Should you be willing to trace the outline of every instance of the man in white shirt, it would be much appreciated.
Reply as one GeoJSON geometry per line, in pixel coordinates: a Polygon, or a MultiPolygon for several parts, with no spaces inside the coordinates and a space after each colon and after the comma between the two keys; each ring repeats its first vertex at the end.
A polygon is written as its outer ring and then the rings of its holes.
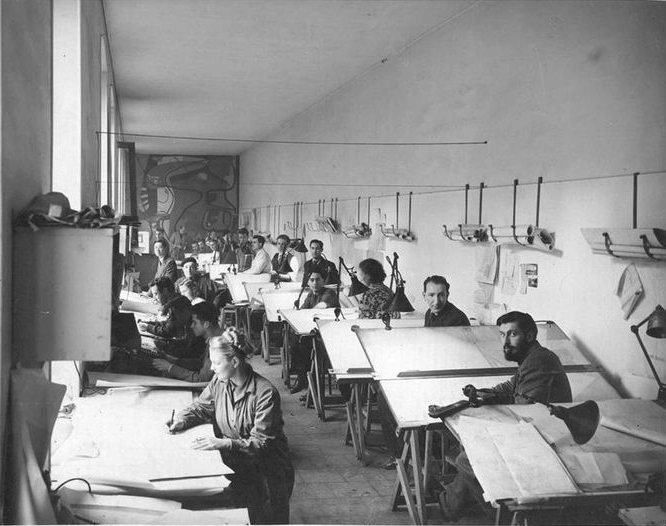
{"type": "Polygon", "coordinates": [[[254,235],[252,241],[252,249],[254,253],[254,257],[250,268],[243,272],[245,274],[257,274],[270,273],[272,269],[270,257],[263,247],[265,243],[265,238],[260,235],[254,235]]]}

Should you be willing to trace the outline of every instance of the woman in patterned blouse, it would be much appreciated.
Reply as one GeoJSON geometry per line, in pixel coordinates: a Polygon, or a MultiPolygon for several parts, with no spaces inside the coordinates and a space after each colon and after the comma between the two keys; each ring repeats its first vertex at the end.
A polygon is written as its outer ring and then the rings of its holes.
{"type": "MultiPolygon", "coordinates": [[[[368,290],[364,293],[359,302],[359,318],[381,318],[384,312],[388,311],[390,305],[393,298],[393,293],[390,288],[383,284],[386,274],[381,263],[374,259],[369,258],[360,262],[358,268],[358,276],[361,282],[367,286],[368,290]]],[[[391,317],[399,317],[399,313],[391,313],[391,317]]]]}

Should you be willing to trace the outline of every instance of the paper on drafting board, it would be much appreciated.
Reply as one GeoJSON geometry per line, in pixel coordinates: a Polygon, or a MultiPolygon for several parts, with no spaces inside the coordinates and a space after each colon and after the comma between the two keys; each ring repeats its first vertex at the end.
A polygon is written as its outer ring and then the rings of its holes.
{"type": "MultiPolygon", "coordinates": [[[[303,335],[309,334],[316,329],[316,323],[315,318],[320,319],[335,319],[335,309],[329,308],[327,309],[304,309],[300,310],[292,309],[283,309],[279,311],[280,315],[288,322],[296,334],[303,335]]],[[[358,317],[358,311],[355,309],[342,309],[340,319],[352,319],[358,317]]]]}
{"type": "MultiPolygon", "coordinates": [[[[355,332],[351,330],[352,325],[362,328],[383,328],[384,324],[380,319],[328,320],[319,319],[316,323],[333,369],[344,373],[352,369],[365,369],[370,372],[371,367],[355,332]]],[[[394,329],[405,327],[422,327],[425,319],[421,316],[414,317],[392,320],[391,324],[394,329]]]]}
{"type": "Polygon", "coordinates": [[[604,488],[623,486],[628,484],[628,480],[626,471],[619,457],[616,453],[602,452],[595,452],[577,451],[570,449],[560,453],[560,457],[577,484],[583,489],[588,490],[600,490],[604,488]]]}
{"type": "Polygon", "coordinates": [[[190,389],[207,386],[208,382],[189,382],[168,378],[137,375],[126,374],[104,373],[90,372],[88,375],[91,382],[98,387],[118,387],[137,386],[160,387],[181,388],[190,389]]]}
{"type": "Polygon", "coordinates": [[[428,414],[428,406],[434,404],[442,406],[454,403],[465,398],[461,389],[466,385],[472,383],[479,387],[490,387],[509,379],[509,376],[494,376],[490,377],[417,378],[381,380],[379,384],[400,429],[411,428],[442,422],[439,418],[433,419],[428,414]]]}
{"type": "Polygon", "coordinates": [[[487,431],[488,422],[464,417],[460,417],[458,422],[457,431],[470,463],[476,477],[484,491],[484,499],[489,502],[505,498],[514,498],[520,495],[520,491],[516,483],[487,431]]]}
{"type": "Polygon", "coordinates": [[[600,425],[617,431],[623,433],[666,447],[666,434],[653,430],[644,427],[644,425],[640,417],[635,417],[631,415],[627,414],[618,419],[612,419],[604,416],[600,421],[600,425]]]}
{"type": "Polygon", "coordinates": [[[624,319],[628,319],[643,294],[643,287],[637,270],[635,265],[631,262],[624,270],[617,286],[616,294],[619,298],[624,319]]]}
{"type": "Polygon", "coordinates": [[[287,289],[267,290],[262,289],[261,293],[264,305],[266,317],[269,322],[278,322],[279,310],[284,309],[291,309],[294,307],[294,303],[298,298],[300,290],[287,289]]]}
{"type": "Polygon", "coordinates": [[[580,493],[570,475],[556,454],[546,443],[531,423],[521,422],[515,425],[493,423],[486,426],[489,436],[505,463],[520,492],[519,496],[524,497],[553,495],[563,495],[580,493]]]}
{"type": "Polygon", "coordinates": [[[177,525],[181,524],[204,525],[250,525],[247,508],[241,508],[233,509],[229,509],[218,509],[197,511],[182,509],[166,513],[151,521],[147,522],[149,524],[170,524],[177,525]]]}
{"type": "Polygon", "coordinates": [[[498,247],[494,244],[487,245],[477,245],[475,248],[476,263],[475,274],[475,281],[488,284],[494,284],[497,271],[497,257],[498,247]]]}
{"type": "Polygon", "coordinates": [[[378,378],[395,378],[400,372],[482,368],[488,368],[490,364],[477,347],[472,330],[480,329],[476,327],[439,327],[437,328],[407,328],[389,331],[382,329],[358,329],[357,334],[366,355],[378,378]]]}

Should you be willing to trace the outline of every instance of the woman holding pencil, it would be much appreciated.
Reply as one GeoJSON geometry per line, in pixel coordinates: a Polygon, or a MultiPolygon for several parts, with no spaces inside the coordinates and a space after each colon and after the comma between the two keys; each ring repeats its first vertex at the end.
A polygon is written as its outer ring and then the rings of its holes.
{"type": "Polygon", "coordinates": [[[294,474],[286,437],[283,431],[283,421],[280,396],[276,388],[265,378],[255,372],[247,361],[248,355],[237,339],[233,343],[223,336],[211,338],[209,350],[211,366],[215,376],[201,394],[189,407],[175,415],[168,429],[173,433],[204,423],[213,422],[215,437],[198,438],[193,445],[196,449],[216,449],[220,451],[223,461],[234,471],[229,488],[234,505],[248,508],[251,523],[282,524],[289,522],[289,502],[294,482],[294,474]]]}

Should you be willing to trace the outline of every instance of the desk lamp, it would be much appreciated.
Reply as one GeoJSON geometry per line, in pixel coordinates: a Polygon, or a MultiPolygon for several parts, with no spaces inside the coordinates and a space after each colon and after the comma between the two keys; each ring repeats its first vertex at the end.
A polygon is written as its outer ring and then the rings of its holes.
{"type": "Polygon", "coordinates": [[[340,300],[340,294],[342,269],[344,269],[350,277],[351,281],[350,290],[349,288],[348,296],[356,296],[363,293],[368,290],[367,286],[360,282],[354,270],[354,267],[347,267],[342,257],[339,257],[338,274],[338,281],[336,289],[337,304],[339,305],[334,309],[335,317],[335,321],[339,321],[339,317],[341,313],[340,300]]]}
{"type": "Polygon", "coordinates": [[[404,291],[404,284],[405,282],[398,268],[398,255],[394,252],[392,262],[388,256],[386,258],[392,270],[391,277],[391,289],[395,281],[396,289],[388,311],[382,315],[382,320],[386,326],[386,330],[391,330],[390,321],[392,312],[413,312],[414,308],[413,307],[407,298],[404,291]]]}
{"type": "Polygon", "coordinates": [[[313,272],[309,272],[306,276],[304,282],[304,284],[301,289],[298,297],[294,302],[294,308],[299,311],[300,306],[300,302],[302,295],[304,291],[307,287],[308,286],[307,284],[309,280],[312,273],[313,272]]]}
{"type": "MultiPolygon", "coordinates": [[[[577,444],[585,444],[595,435],[600,419],[600,411],[596,402],[589,400],[578,405],[570,407],[557,406],[539,401],[525,394],[520,395],[534,403],[542,404],[549,408],[551,414],[563,421],[577,444]]],[[[468,385],[463,388],[463,394],[469,398],[444,406],[430,405],[427,412],[431,418],[438,418],[445,419],[469,407],[478,407],[482,405],[488,405],[488,400],[478,396],[479,393],[492,393],[491,389],[477,389],[472,385],[468,385]]]]}
{"type": "Polygon", "coordinates": [[[276,274],[271,275],[271,282],[275,285],[275,289],[279,289],[281,281],[280,280],[280,276],[277,272],[276,274]]]}
{"type": "Polygon", "coordinates": [[[308,250],[304,243],[304,238],[298,238],[293,240],[295,244],[294,248],[292,249],[296,252],[302,253],[306,253],[309,251],[308,250]]]}
{"type": "Polygon", "coordinates": [[[655,309],[644,319],[638,325],[633,325],[629,328],[635,335],[643,352],[654,377],[659,387],[657,399],[662,402],[666,401],[666,385],[660,379],[652,361],[639,335],[639,328],[646,323],[648,324],[646,334],[651,337],[661,339],[666,338],[666,311],[661,305],[657,305],[655,309]]]}

